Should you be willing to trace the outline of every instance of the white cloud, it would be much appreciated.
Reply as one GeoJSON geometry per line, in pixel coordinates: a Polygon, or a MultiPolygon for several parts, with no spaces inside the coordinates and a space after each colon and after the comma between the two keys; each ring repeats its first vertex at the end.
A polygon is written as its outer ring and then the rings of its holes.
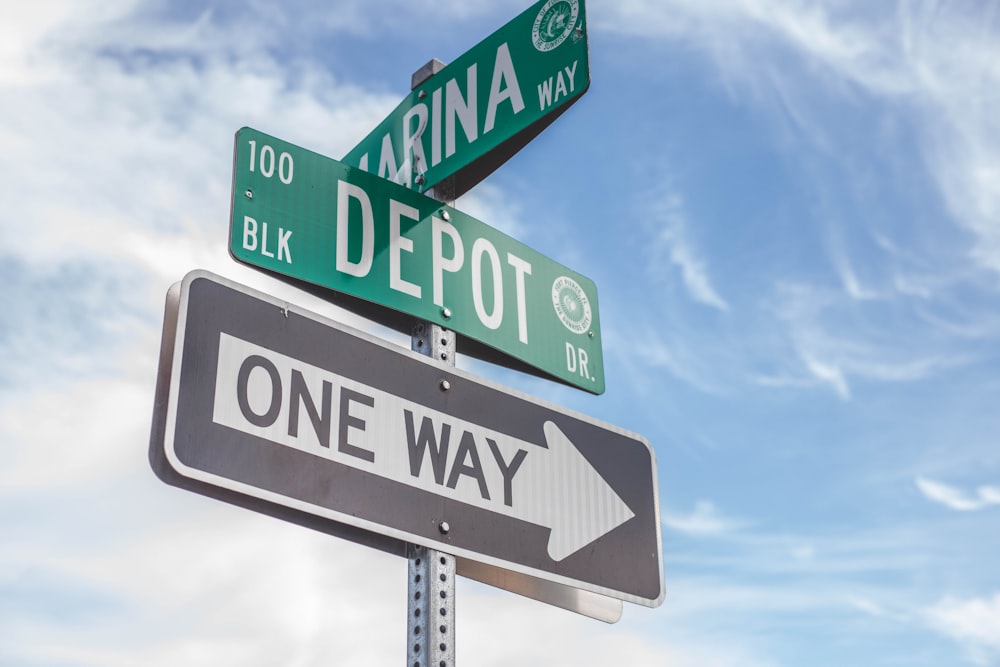
{"type": "Polygon", "coordinates": [[[43,52],[46,45],[54,35],[71,31],[80,24],[102,24],[118,19],[130,12],[137,4],[136,0],[48,0],[44,3],[8,3],[0,12],[0,86],[37,84],[40,76],[44,79],[48,75],[55,74],[57,70],[51,62],[46,62],[43,52]]]}
{"type": "Polygon", "coordinates": [[[976,10],[962,11],[957,7],[928,13],[915,6],[904,5],[901,20],[904,28],[903,65],[913,81],[913,93],[922,105],[922,120],[927,124],[923,139],[929,168],[934,174],[957,221],[976,236],[977,242],[973,257],[985,266],[1000,272],[1000,230],[995,223],[1000,213],[1000,120],[993,92],[1000,84],[1000,42],[994,21],[984,20],[976,10]]]}
{"type": "MultiPolygon", "coordinates": [[[[788,327],[789,342],[807,377],[820,384],[830,387],[843,400],[852,398],[852,381],[857,380],[884,383],[906,383],[923,381],[947,370],[957,368],[969,363],[966,353],[944,347],[932,336],[925,337],[919,333],[894,333],[891,319],[886,319],[886,309],[892,307],[879,302],[805,284],[780,284],[775,299],[775,313],[788,327]]],[[[801,386],[800,377],[786,378],[765,377],[761,383],[773,386],[801,386]]]]}
{"type": "Polygon", "coordinates": [[[923,612],[928,625],[936,631],[953,639],[963,646],[971,660],[978,665],[993,665],[1000,661],[1000,592],[991,598],[958,599],[953,597],[948,597],[923,612]]]}
{"type": "Polygon", "coordinates": [[[723,311],[728,311],[728,304],[717,292],[710,279],[706,260],[698,252],[689,237],[683,201],[677,193],[669,193],[650,198],[656,202],[643,217],[648,219],[646,226],[652,238],[649,272],[659,282],[666,273],[666,267],[671,266],[678,271],[689,296],[698,303],[723,311]]]}
{"type": "MultiPolygon", "coordinates": [[[[252,124],[331,155],[340,155],[398,100],[337,84],[316,64],[281,65],[266,48],[243,54],[244,45],[266,32],[258,22],[234,31],[213,21],[211,12],[196,17],[192,25],[130,19],[131,3],[87,3],[14,9],[30,42],[17,50],[18,80],[0,79],[0,141],[5,163],[18,166],[5,177],[6,202],[0,236],[5,266],[16,274],[0,295],[0,351],[11,356],[0,378],[10,385],[59,380],[62,375],[117,369],[116,345],[125,345],[161,316],[165,289],[192,268],[206,268],[260,287],[267,279],[232,262],[226,253],[234,131],[252,124]],[[158,59],[148,55],[157,44],[165,50],[158,59]]],[[[270,280],[272,292],[299,294],[270,280]]],[[[309,307],[320,300],[295,295],[296,302],[309,307]]],[[[341,312],[331,306],[321,306],[321,312],[341,312]]]]}
{"type": "Polygon", "coordinates": [[[496,186],[487,181],[476,186],[473,190],[462,196],[459,208],[465,213],[481,221],[487,221],[490,226],[519,241],[526,242],[532,232],[529,226],[524,224],[522,207],[516,198],[509,196],[496,186]]]}
{"type": "Polygon", "coordinates": [[[851,391],[843,372],[839,366],[832,364],[823,362],[811,357],[808,353],[803,353],[802,360],[810,374],[822,383],[830,385],[840,398],[846,400],[851,399],[851,391]]]}
{"type": "Polygon", "coordinates": [[[973,495],[960,489],[923,477],[918,477],[915,481],[917,488],[927,499],[957,511],[975,511],[996,505],[1000,505],[1000,487],[992,486],[979,486],[973,495]]]}
{"type": "MultiPolygon", "coordinates": [[[[825,277],[805,283],[800,275],[777,287],[775,311],[788,327],[787,349],[774,349],[767,372],[747,372],[761,386],[792,388],[820,385],[846,402],[866,383],[910,383],[931,380],[977,360],[977,349],[958,345],[937,334],[996,336],[988,307],[965,312],[955,306],[970,289],[991,299],[997,292],[993,273],[1000,270],[1000,179],[995,172],[1000,161],[1000,115],[993,92],[1000,84],[1000,46],[995,21],[984,19],[977,8],[904,3],[895,8],[863,2],[811,3],[798,0],[669,0],[656,4],[632,0],[592,13],[602,28],[706,55],[734,104],[765,111],[797,168],[820,170],[805,180],[827,179],[830,167],[846,176],[848,194],[859,201],[825,203],[831,194],[820,180],[811,192],[833,237],[826,243],[837,291],[825,277]],[[927,183],[950,216],[928,218],[895,234],[879,231],[880,194],[873,190],[885,175],[915,184],[927,183]],[[838,115],[871,108],[864,122],[876,142],[886,138],[916,146],[916,160],[903,163],[895,144],[873,154],[857,152],[852,124],[838,115]],[[859,214],[873,206],[873,223],[860,225],[848,216],[859,214]]],[[[710,271],[686,232],[682,197],[661,196],[656,264],[678,272],[690,298],[721,310],[728,306],[710,281],[710,271]]]]}
{"type": "Polygon", "coordinates": [[[610,348],[620,349],[630,373],[631,382],[637,386],[654,387],[661,379],[661,372],[667,373],[704,393],[720,395],[725,393],[726,389],[721,379],[722,373],[715,368],[718,360],[707,355],[697,340],[656,330],[638,330],[634,327],[621,335],[612,330],[605,330],[605,345],[610,348]]]}
{"type": "Polygon", "coordinates": [[[887,615],[887,612],[878,604],[868,599],[861,597],[850,597],[848,601],[854,607],[866,614],[875,617],[883,617],[887,615]]]}
{"type": "Polygon", "coordinates": [[[210,24],[198,29],[210,33],[195,40],[179,41],[175,57],[158,61],[133,55],[111,55],[124,46],[111,40],[138,40],[147,46],[175,36],[178,28],[169,24],[88,36],[96,43],[55,46],[40,36],[27,74],[40,70],[56,72],[30,87],[8,88],[0,115],[0,143],[5,149],[5,161],[19,165],[6,184],[20,195],[12,199],[6,213],[16,223],[0,227],[2,246],[32,261],[123,256],[129,260],[136,235],[148,234],[189,236],[205,229],[215,230],[216,243],[224,247],[231,181],[232,136],[241,125],[253,125],[299,144],[309,140],[311,148],[334,155],[341,154],[371,126],[367,118],[380,117],[395,101],[339,85],[313,65],[298,65],[294,84],[288,84],[289,75],[264,50],[247,58],[234,59],[242,40],[254,41],[255,34],[230,35],[225,29],[210,24]]]}
{"type": "Polygon", "coordinates": [[[844,246],[844,241],[836,234],[830,243],[831,260],[845,292],[850,298],[858,301],[877,300],[880,296],[877,291],[873,290],[862,284],[844,246]]]}
{"type": "Polygon", "coordinates": [[[979,6],[901,3],[896,11],[864,2],[818,4],[794,0],[674,0],[654,4],[634,0],[617,3],[602,19],[602,25],[622,33],[669,39],[709,53],[733,96],[776,110],[782,121],[790,118],[824,151],[836,145],[820,117],[824,107],[809,103],[818,89],[846,100],[860,93],[894,105],[910,121],[929,170],[957,225],[972,233],[976,242],[971,255],[983,268],[1000,271],[1000,187],[1000,119],[993,91],[1000,85],[1000,46],[996,26],[979,6]]]}
{"type": "Polygon", "coordinates": [[[9,453],[9,459],[0,471],[0,485],[10,493],[47,490],[61,494],[88,485],[97,484],[126,470],[135,471],[145,460],[142,444],[148,437],[148,424],[134,417],[152,411],[150,388],[155,372],[155,347],[144,357],[134,357],[133,377],[116,377],[8,397],[0,407],[0,433],[9,453]]]}
{"type": "Polygon", "coordinates": [[[716,509],[713,503],[706,501],[699,501],[692,512],[688,514],[680,514],[669,512],[662,512],[662,524],[668,529],[695,536],[715,536],[730,533],[740,528],[743,524],[738,521],[722,516],[716,509]]]}
{"type": "MultiPolygon", "coordinates": [[[[90,546],[79,545],[66,555],[53,550],[20,554],[19,570],[31,555],[31,568],[45,577],[65,581],[71,589],[99,591],[107,609],[97,614],[98,601],[89,601],[86,622],[67,628],[56,615],[40,621],[14,617],[11,628],[30,628],[35,640],[18,642],[16,655],[25,661],[44,660],[86,665],[234,664],[268,666],[277,664],[318,665],[335,653],[351,664],[388,662],[404,650],[405,631],[384,632],[392,617],[405,622],[399,606],[405,602],[405,561],[160,485],[147,484],[121,499],[140,506],[149,514],[143,518],[113,507],[107,520],[123,523],[130,536],[90,546]]],[[[129,490],[118,483],[110,487],[121,492],[129,490]]]]}

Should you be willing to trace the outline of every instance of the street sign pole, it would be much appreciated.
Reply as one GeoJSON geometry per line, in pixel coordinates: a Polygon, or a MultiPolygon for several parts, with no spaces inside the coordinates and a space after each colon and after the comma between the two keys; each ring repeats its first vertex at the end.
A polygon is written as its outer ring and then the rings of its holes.
{"type": "MultiPolygon", "coordinates": [[[[407,667],[426,665],[441,667],[455,667],[455,594],[456,560],[454,556],[437,550],[410,544],[408,555],[408,580],[407,667]]],[[[414,325],[411,337],[411,350],[424,354],[448,366],[456,366],[457,344],[455,332],[428,321],[418,320],[414,325]]],[[[434,59],[412,75],[412,88],[417,87],[443,67],[443,63],[434,59]]],[[[455,180],[451,178],[428,191],[428,195],[449,205],[454,205],[448,182],[455,180]]],[[[445,536],[451,527],[443,519],[437,529],[445,536]]],[[[442,382],[439,391],[446,391],[450,388],[442,382]]]]}
{"type": "MultiPolygon", "coordinates": [[[[464,560],[458,563],[452,555],[410,544],[408,554],[408,653],[414,660],[407,664],[454,665],[455,575],[461,569],[463,576],[609,623],[616,623],[622,615],[622,602],[605,596],[503,571],[482,567],[472,561],[464,560]],[[436,624],[420,623],[419,618],[440,620],[436,624]],[[430,632],[436,630],[441,641],[432,642],[430,632]]],[[[457,362],[457,333],[432,322],[418,319],[411,334],[411,349],[448,365],[455,366],[457,362]]],[[[451,207],[456,203],[456,173],[433,186],[424,194],[451,207]]],[[[433,59],[411,75],[411,89],[416,89],[447,66],[439,59],[433,59]]],[[[438,526],[443,535],[450,529],[446,522],[438,526]]]]}
{"type": "MultiPolygon", "coordinates": [[[[441,667],[455,667],[455,592],[456,560],[454,556],[438,550],[410,544],[408,552],[408,579],[407,666],[430,665],[441,667]]],[[[456,334],[433,323],[418,321],[414,327],[411,339],[411,349],[431,357],[449,366],[455,366],[456,334]]],[[[451,527],[443,519],[437,527],[442,536],[447,535],[451,527]]],[[[447,381],[443,380],[438,390],[448,391],[447,381]]]]}

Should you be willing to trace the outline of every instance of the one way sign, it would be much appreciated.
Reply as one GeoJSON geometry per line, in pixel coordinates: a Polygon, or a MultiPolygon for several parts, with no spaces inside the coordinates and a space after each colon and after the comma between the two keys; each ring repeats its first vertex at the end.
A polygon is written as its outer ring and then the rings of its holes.
{"type": "Polygon", "coordinates": [[[181,477],[396,539],[428,546],[488,565],[652,607],[662,602],[661,554],[654,455],[647,442],[640,437],[439,364],[200,270],[189,274],[181,285],[167,399],[164,407],[162,452],[169,467],[181,477]]]}

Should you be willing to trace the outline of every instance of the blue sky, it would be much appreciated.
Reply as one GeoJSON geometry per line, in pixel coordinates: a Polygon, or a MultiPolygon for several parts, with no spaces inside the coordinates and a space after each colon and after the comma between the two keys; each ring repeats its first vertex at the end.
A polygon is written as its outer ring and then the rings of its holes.
{"type": "MultiPolygon", "coordinates": [[[[458,659],[462,664],[669,664],[681,666],[1000,665],[1000,226],[1000,8],[993,3],[754,0],[589,1],[592,86],[582,99],[522,152],[458,202],[456,206],[594,280],[599,287],[608,392],[598,397],[467,358],[459,364],[484,376],[644,435],[657,450],[667,596],[657,610],[627,605],[621,622],[610,626],[467,581],[459,582],[458,659]]],[[[234,132],[245,124],[332,157],[341,157],[406,95],[410,74],[431,58],[453,59],[528,6],[513,2],[166,2],[49,0],[0,8],[0,258],[0,606],[0,663],[25,666],[393,664],[405,656],[405,562],[166,486],[150,472],[146,459],[164,293],[190,269],[205,268],[357,326],[358,318],[231,262],[226,250],[234,132]]]]}

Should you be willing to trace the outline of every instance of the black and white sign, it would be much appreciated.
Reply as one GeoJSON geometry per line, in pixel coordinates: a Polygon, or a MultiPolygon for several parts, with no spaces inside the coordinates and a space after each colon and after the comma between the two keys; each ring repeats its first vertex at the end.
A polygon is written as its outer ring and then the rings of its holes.
{"type": "Polygon", "coordinates": [[[421,544],[471,560],[631,602],[656,607],[664,596],[654,454],[645,439],[474,377],[199,270],[182,282],[169,359],[169,380],[161,377],[167,400],[159,407],[163,438],[152,446],[179,479],[215,488],[402,541],[421,544]]]}

